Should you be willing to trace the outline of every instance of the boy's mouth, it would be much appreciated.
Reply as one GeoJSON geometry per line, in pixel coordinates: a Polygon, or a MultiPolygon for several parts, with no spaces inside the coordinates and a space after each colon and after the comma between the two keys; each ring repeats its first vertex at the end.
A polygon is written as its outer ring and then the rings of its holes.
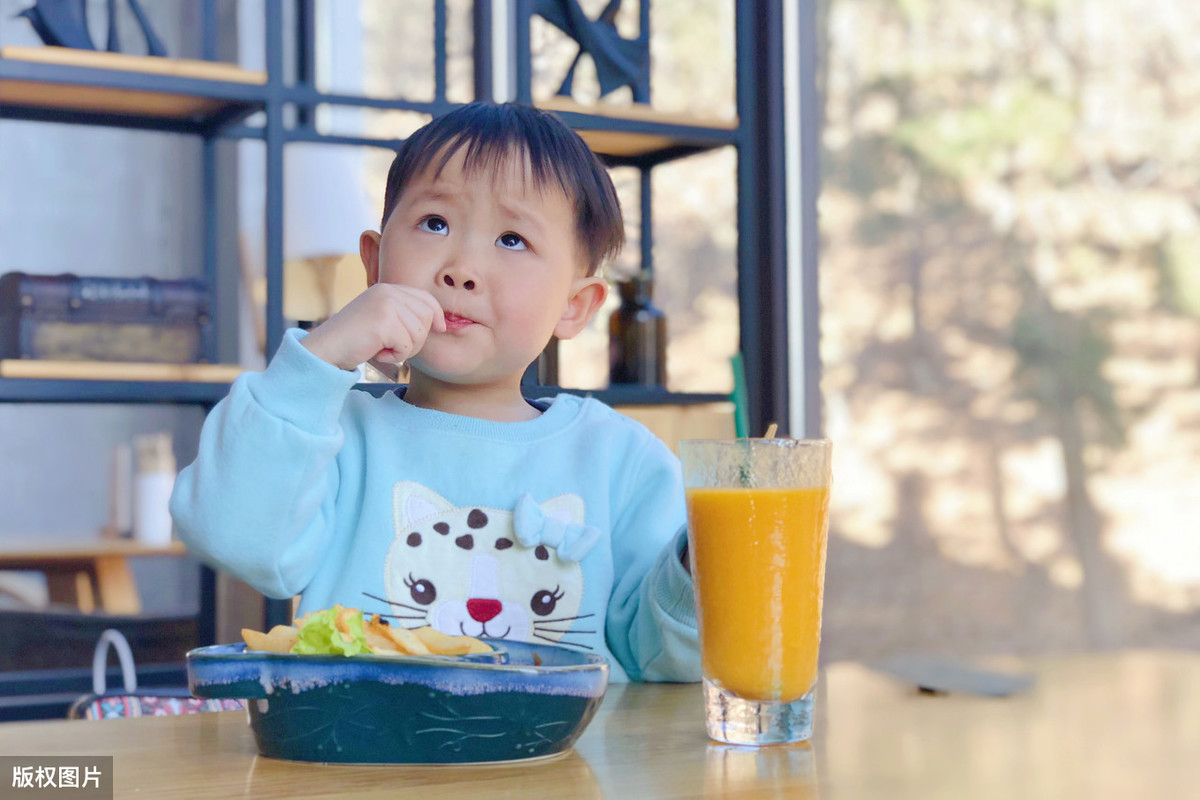
{"type": "Polygon", "coordinates": [[[477,323],[473,320],[453,312],[444,312],[444,317],[446,325],[447,331],[451,331],[460,330],[469,326],[477,323]]]}

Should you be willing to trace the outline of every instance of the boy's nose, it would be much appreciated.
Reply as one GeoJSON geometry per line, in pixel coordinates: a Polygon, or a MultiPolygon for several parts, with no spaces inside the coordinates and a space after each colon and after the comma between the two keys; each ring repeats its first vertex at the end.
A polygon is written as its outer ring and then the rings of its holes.
{"type": "Polygon", "coordinates": [[[457,280],[451,273],[447,272],[442,275],[442,282],[449,287],[456,287],[460,286],[464,289],[469,291],[475,289],[475,281],[471,279],[462,279],[461,275],[457,280]]]}
{"type": "Polygon", "coordinates": [[[481,244],[471,241],[463,241],[458,243],[444,254],[444,259],[440,264],[435,280],[439,284],[455,289],[474,291],[480,288],[482,260],[488,256],[482,249],[481,244]]]}

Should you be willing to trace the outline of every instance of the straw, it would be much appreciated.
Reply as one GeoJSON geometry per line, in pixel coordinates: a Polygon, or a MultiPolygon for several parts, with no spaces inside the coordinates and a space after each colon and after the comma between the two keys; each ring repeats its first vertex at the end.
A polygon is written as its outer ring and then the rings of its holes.
{"type": "Polygon", "coordinates": [[[737,438],[743,438],[749,436],[749,406],[748,389],[743,357],[739,351],[731,359],[734,382],[734,389],[730,398],[734,405],[735,411],[735,434],[737,438]]]}

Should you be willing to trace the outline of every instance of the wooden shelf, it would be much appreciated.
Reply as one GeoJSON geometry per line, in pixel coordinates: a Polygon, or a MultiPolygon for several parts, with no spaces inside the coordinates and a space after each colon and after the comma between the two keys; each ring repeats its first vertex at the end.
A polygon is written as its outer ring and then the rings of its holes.
{"type": "Polygon", "coordinates": [[[237,364],[169,364],[134,362],[106,362],[0,359],[0,402],[192,404],[211,405],[228,394],[229,383],[245,370],[237,364]]]}
{"type": "Polygon", "coordinates": [[[0,359],[0,378],[89,381],[141,381],[207,383],[229,383],[245,370],[240,366],[233,364],[188,364],[131,362],[59,361],[28,359],[0,359]]]}
{"type": "Polygon", "coordinates": [[[75,606],[85,613],[97,611],[120,614],[138,614],[141,610],[141,601],[135,579],[127,559],[136,556],[186,555],[183,543],[173,542],[165,546],[150,546],[131,540],[109,539],[91,539],[86,541],[49,544],[41,540],[0,541],[0,569],[40,571],[45,574],[51,601],[75,606]]]}
{"type": "Polygon", "coordinates": [[[104,538],[58,541],[41,538],[6,537],[0,537],[0,569],[30,569],[19,565],[35,561],[39,563],[91,559],[107,556],[133,557],[138,556],[178,556],[188,553],[183,542],[174,541],[164,546],[153,546],[131,539],[104,538]]]}
{"type": "Polygon", "coordinates": [[[703,117],[660,111],[643,104],[617,106],[604,104],[584,105],[565,97],[556,96],[534,102],[537,107],[563,115],[565,119],[597,154],[619,161],[639,159],[689,150],[700,151],[733,143],[738,126],[738,119],[703,117]]]}
{"type": "Polygon", "coordinates": [[[258,105],[245,89],[266,84],[266,74],[219,62],[140,56],[57,47],[7,47],[0,48],[0,106],[116,117],[141,117],[150,120],[182,120],[198,123],[248,112],[258,105]]]}
{"type": "MultiPolygon", "coordinates": [[[[207,126],[237,120],[262,107],[266,74],[219,62],[139,56],[57,47],[8,47],[0,48],[0,115],[17,118],[52,119],[152,128],[201,131],[207,126]]],[[[659,111],[644,104],[617,106],[606,104],[583,105],[568,98],[556,96],[535,102],[538,107],[561,114],[597,154],[615,164],[663,160],[734,143],[739,121],[659,111]]]]}

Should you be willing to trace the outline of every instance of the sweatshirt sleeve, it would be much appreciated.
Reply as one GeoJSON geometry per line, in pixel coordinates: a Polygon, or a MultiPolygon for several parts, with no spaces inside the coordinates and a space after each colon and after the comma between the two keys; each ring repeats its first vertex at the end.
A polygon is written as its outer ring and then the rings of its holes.
{"type": "Polygon", "coordinates": [[[336,459],[344,438],[338,417],[357,376],[315,357],[299,342],[304,333],[290,329],[267,369],[260,373],[248,373],[235,380],[228,395],[213,408],[202,427],[197,458],[179,473],[169,506],[180,536],[192,552],[217,568],[228,571],[270,597],[287,598],[305,589],[331,542],[338,479],[336,459]]]}
{"type": "Polygon", "coordinates": [[[629,485],[630,497],[618,517],[613,531],[614,587],[609,603],[606,633],[610,649],[632,680],[688,682],[700,681],[700,662],[693,582],[679,559],[686,539],[686,514],[681,472],[677,458],[656,438],[644,449],[642,460],[629,485]]]}

